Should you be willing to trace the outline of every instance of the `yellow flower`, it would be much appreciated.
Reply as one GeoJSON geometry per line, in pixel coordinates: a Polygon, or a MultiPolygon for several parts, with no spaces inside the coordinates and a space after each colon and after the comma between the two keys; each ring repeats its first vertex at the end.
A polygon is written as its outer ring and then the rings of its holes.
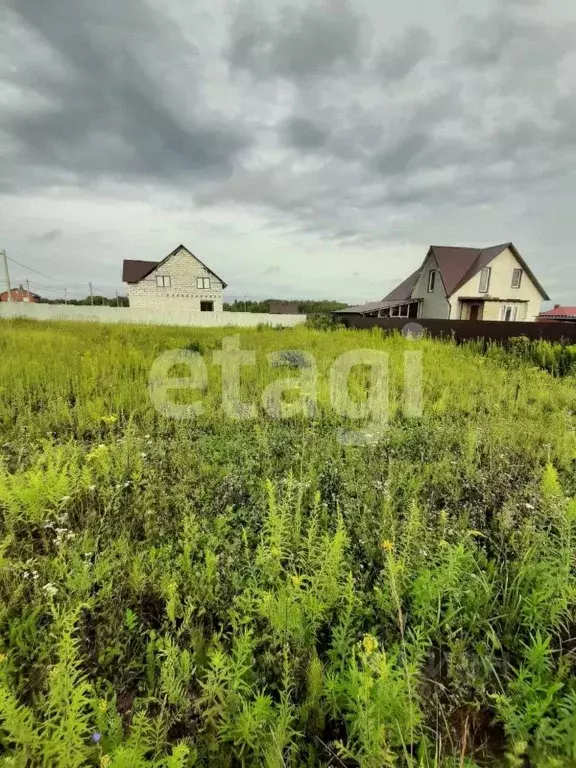
{"type": "Polygon", "coordinates": [[[112,761],[111,762],[111,757],[108,755],[103,755],[100,760],[100,768],[108,768],[110,765],[112,761]]]}
{"type": "Polygon", "coordinates": [[[4,653],[0,653],[0,663],[4,663],[7,659],[7,657],[4,653]]]}
{"type": "Polygon", "coordinates": [[[292,575],[291,578],[293,585],[298,588],[301,585],[302,581],[301,577],[296,575],[292,575]]]}
{"type": "Polygon", "coordinates": [[[118,421],[118,417],[115,415],[110,415],[102,417],[102,421],[107,424],[114,424],[118,421]]]}
{"type": "Polygon", "coordinates": [[[389,540],[384,540],[381,544],[381,548],[385,551],[389,553],[393,551],[394,547],[393,543],[389,540]]]}
{"type": "Polygon", "coordinates": [[[362,643],[363,648],[365,652],[368,656],[375,652],[378,648],[378,642],[376,638],[369,634],[365,634],[362,643]]]}
{"type": "Polygon", "coordinates": [[[103,700],[100,700],[98,705],[100,713],[104,713],[108,710],[108,705],[107,701],[103,700]]]}

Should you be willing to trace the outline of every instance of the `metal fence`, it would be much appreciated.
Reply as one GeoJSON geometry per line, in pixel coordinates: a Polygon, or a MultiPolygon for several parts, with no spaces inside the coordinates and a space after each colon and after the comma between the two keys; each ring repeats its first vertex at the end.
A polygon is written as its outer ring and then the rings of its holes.
{"type": "Polygon", "coordinates": [[[480,339],[487,341],[505,341],[510,338],[522,336],[535,340],[576,344],[576,323],[557,323],[486,321],[452,320],[432,319],[386,318],[368,317],[350,314],[334,314],[337,321],[350,328],[367,329],[377,327],[390,332],[396,330],[417,332],[419,328],[427,335],[433,338],[451,338],[457,341],[480,339]]]}

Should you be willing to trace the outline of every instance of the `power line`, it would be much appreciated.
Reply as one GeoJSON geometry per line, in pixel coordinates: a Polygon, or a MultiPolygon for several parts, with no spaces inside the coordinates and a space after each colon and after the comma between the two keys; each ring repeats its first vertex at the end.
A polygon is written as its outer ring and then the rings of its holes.
{"type": "Polygon", "coordinates": [[[10,261],[20,266],[29,271],[39,275],[45,278],[54,282],[63,282],[76,287],[84,287],[88,284],[81,284],[75,283],[62,279],[56,280],[52,277],[47,275],[16,260],[10,257],[7,257],[10,261]]]}

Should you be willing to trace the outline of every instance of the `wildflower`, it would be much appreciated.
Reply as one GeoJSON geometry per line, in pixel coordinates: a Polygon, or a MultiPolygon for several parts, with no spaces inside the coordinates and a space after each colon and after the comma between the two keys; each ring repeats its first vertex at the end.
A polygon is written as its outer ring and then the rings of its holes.
{"type": "Polygon", "coordinates": [[[130,483],[130,481],[126,481],[124,484],[124,486],[125,488],[129,487],[130,483]]]}
{"type": "Polygon", "coordinates": [[[36,580],[39,578],[39,573],[37,571],[33,571],[32,574],[33,579],[36,580]]]}
{"type": "Polygon", "coordinates": [[[100,700],[99,703],[98,707],[100,712],[104,713],[107,711],[108,707],[108,702],[105,700],[100,700]]]}
{"type": "Polygon", "coordinates": [[[146,439],[150,439],[151,435],[150,437],[150,434],[148,434],[143,437],[146,439]]]}
{"type": "Polygon", "coordinates": [[[111,763],[111,759],[109,755],[103,755],[100,760],[100,768],[109,768],[109,767],[111,763]]]}
{"type": "Polygon", "coordinates": [[[7,660],[7,656],[3,653],[0,653],[0,664],[5,662],[7,660]]]}
{"type": "Polygon", "coordinates": [[[393,543],[390,540],[386,539],[381,544],[381,548],[386,552],[390,553],[393,551],[394,547],[393,543]]]}
{"type": "Polygon", "coordinates": [[[102,417],[102,421],[107,424],[114,424],[118,421],[118,417],[115,415],[110,415],[102,417]]]}
{"type": "Polygon", "coordinates": [[[76,533],[69,531],[67,534],[67,539],[71,539],[75,538],[76,533]]]}
{"type": "Polygon", "coordinates": [[[97,732],[96,732],[92,734],[91,739],[94,744],[98,744],[101,740],[101,734],[97,732]]]}
{"type": "Polygon", "coordinates": [[[23,578],[28,579],[30,575],[28,571],[24,571],[23,574],[23,578]]]}
{"type": "Polygon", "coordinates": [[[46,583],[48,584],[44,585],[43,589],[50,597],[54,597],[57,593],[58,591],[56,587],[55,588],[53,584],[50,583],[46,583]]]}
{"type": "Polygon", "coordinates": [[[534,510],[535,509],[534,505],[530,504],[531,503],[526,503],[525,505],[526,509],[530,510],[534,510]]]}
{"type": "Polygon", "coordinates": [[[88,489],[88,490],[92,492],[95,491],[97,486],[95,485],[90,485],[88,489]]]}
{"type": "Polygon", "coordinates": [[[298,588],[301,584],[302,583],[302,579],[301,577],[296,575],[292,575],[291,578],[293,585],[298,588]]]}
{"type": "Polygon", "coordinates": [[[378,642],[376,638],[370,634],[365,634],[362,642],[362,646],[367,656],[372,655],[378,648],[378,642]]]}
{"type": "Polygon", "coordinates": [[[141,456],[142,458],[146,458],[147,457],[147,453],[143,452],[142,451],[141,456]]]}

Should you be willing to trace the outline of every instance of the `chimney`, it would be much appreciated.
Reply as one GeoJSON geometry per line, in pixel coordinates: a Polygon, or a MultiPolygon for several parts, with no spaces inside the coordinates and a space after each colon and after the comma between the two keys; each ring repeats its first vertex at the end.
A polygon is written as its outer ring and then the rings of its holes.
{"type": "Polygon", "coordinates": [[[555,304],[554,307],[554,309],[556,309],[560,308],[561,305],[559,304],[555,304]]]}

